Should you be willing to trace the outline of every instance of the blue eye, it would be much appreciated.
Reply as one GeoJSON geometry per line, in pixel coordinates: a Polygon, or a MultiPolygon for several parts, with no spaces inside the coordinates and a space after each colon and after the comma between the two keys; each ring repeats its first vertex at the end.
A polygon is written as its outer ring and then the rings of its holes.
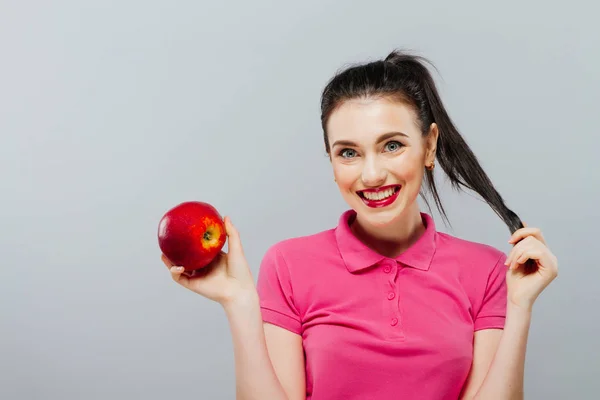
{"type": "Polygon", "coordinates": [[[391,141],[385,144],[387,145],[385,146],[386,150],[391,151],[396,151],[402,147],[402,145],[400,142],[396,141],[391,141]]]}
{"type": "Polygon", "coordinates": [[[356,151],[352,149],[344,149],[339,152],[339,155],[344,158],[351,158],[356,155],[356,151]]]}

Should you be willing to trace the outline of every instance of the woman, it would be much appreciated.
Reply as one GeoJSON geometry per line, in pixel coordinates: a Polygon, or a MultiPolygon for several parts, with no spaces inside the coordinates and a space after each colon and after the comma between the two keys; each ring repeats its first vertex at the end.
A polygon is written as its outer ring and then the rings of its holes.
{"type": "Polygon", "coordinates": [[[229,320],[233,340],[238,398],[267,400],[290,399],[522,399],[525,351],[533,304],[542,290],[557,276],[557,259],[547,247],[539,229],[527,227],[509,210],[448,116],[423,58],[395,51],[383,60],[352,66],[333,77],[322,93],[322,123],[325,143],[337,185],[350,209],[340,217],[338,227],[312,235],[281,241],[270,248],[263,259],[256,286],[244,255],[239,235],[227,216],[225,220],[229,241],[229,254],[222,253],[204,276],[189,276],[162,256],[177,283],[221,304],[229,320]],[[433,179],[436,158],[455,188],[465,187],[478,193],[506,223],[512,233],[509,242],[514,245],[508,256],[490,246],[464,240],[436,231],[432,217],[420,211],[416,200],[424,185],[429,189],[442,215],[446,216],[433,179]]]}

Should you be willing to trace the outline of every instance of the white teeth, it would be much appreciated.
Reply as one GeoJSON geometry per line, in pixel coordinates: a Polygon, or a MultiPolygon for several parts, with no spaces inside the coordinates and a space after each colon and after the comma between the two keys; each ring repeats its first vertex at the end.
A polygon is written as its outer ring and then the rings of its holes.
{"type": "Polygon", "coordinates": [[[393,188],[389,188],[384,191],[375,193],[371,192],[363,192],[364,197],[370,200],[381,200],[390,197],[393,193],[394,195],[394,190],[393,188]]]}

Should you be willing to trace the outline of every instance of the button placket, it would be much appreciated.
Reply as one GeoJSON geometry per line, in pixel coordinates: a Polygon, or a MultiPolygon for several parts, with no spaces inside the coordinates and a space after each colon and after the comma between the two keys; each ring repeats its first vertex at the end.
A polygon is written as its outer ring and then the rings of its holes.
{"type": "Polygon", "coordinates": [[[389,339],[396,340],[403,340],[404,336],[401,319],[398,291],[398,274],[399,266],[396,260],[387,260],[383,268],[383,271],[386,276],[386,287],[387,289],[385,293],[386,301],[388,304],[387,309],[389,310],[388,319],[388,323],[390,328],[389,339]]]}

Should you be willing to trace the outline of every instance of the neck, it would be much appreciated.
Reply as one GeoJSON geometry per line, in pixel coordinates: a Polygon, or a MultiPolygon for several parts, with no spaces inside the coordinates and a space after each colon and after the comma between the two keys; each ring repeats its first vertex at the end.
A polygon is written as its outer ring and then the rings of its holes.
{"type": "Polygon", "coordinates": [[[358,214],[350,227],[354,235],[363,243],[375,251],[387,257],[394,258],[406,250],[422,236],[426,229],[421,216],[418,205],[407,209],[391,223],[385,226],[374,226],[367,223],[363,222],[358,214]]]}

